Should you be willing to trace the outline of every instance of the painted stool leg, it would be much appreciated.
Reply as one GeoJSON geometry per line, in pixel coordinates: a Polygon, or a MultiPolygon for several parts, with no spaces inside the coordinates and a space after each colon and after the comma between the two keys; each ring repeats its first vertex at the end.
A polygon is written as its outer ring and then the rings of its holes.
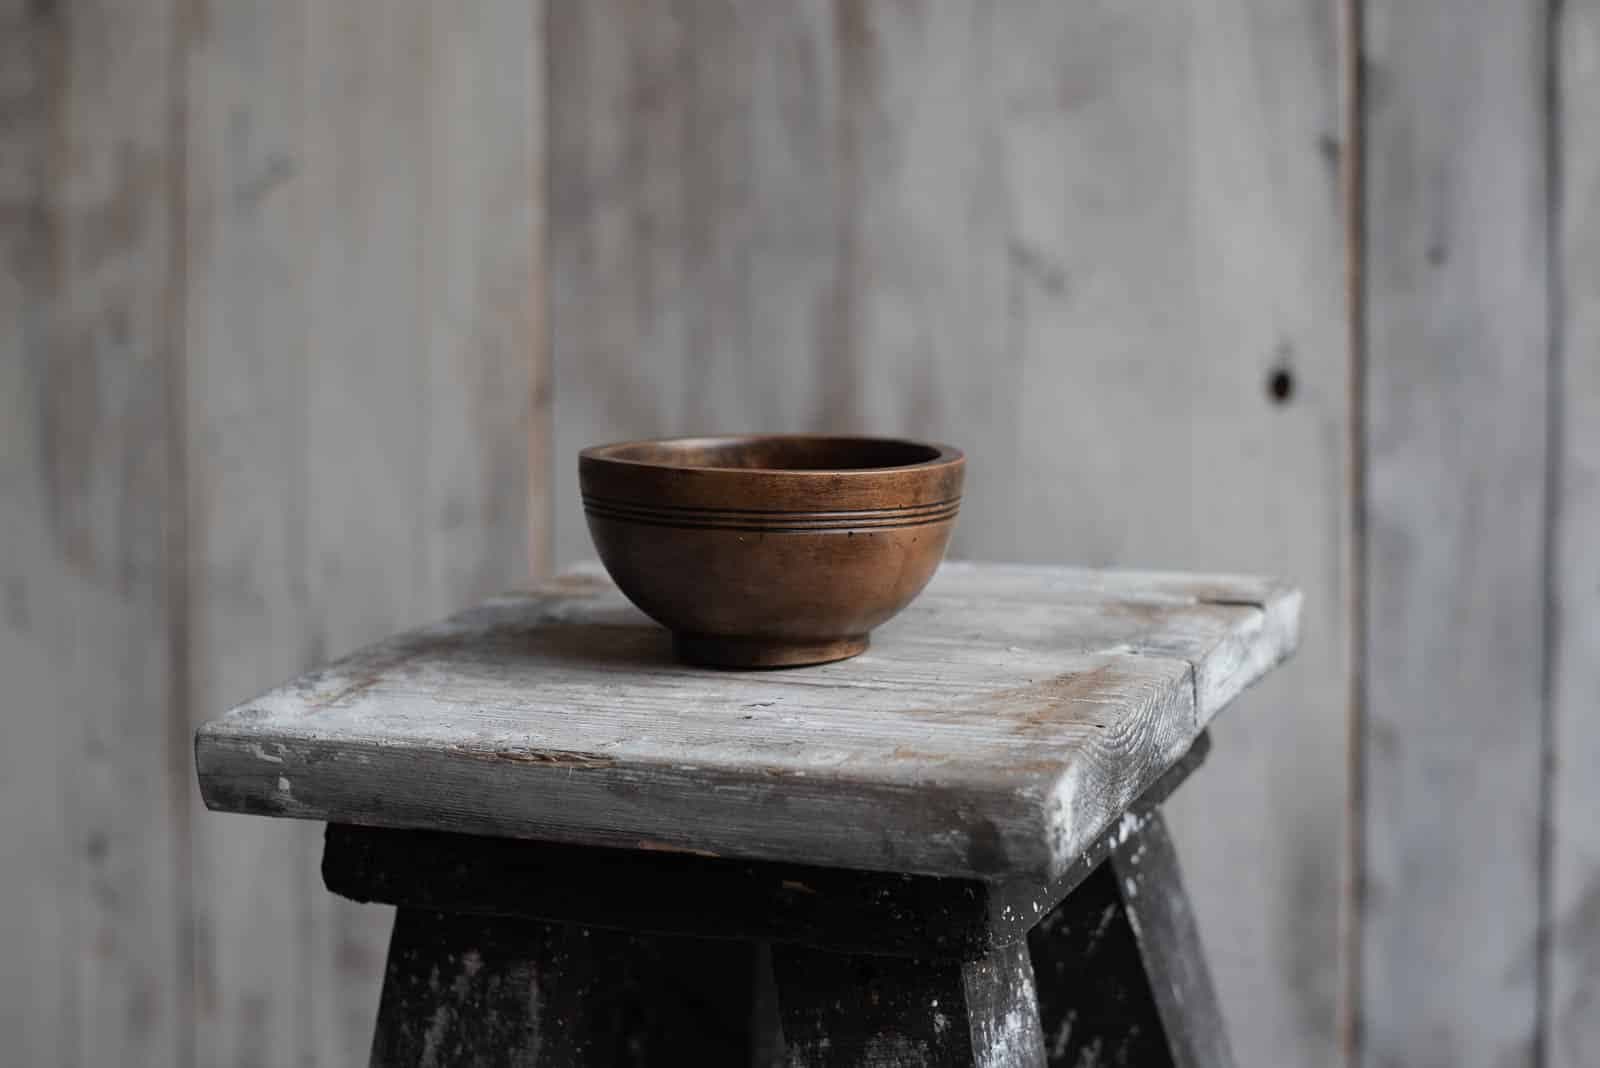
{"type": "Polygon", "coordinates": [[[790,1066],[992,1066],[996,1068],[1037,1068],[1045,1063],[1031,967],[1025,944],[1017,943],[974,961],[929,961],[832,953],[775,945],[773,954],[788,1061],[790,1066]]]}
{"type": "Polygon", "coordinates": [[[647,1064],[746,1065],[751,1057],[751,946],[742,943],[644,935],[527,920],[400,909],[390,946],[371,1059],[372,1065],[523,1065],[553,1068],[647,1064]]]}
{"type": "Polygon", "coordinates": [[[1029,936],[1046,1047],[1051,1065],[1106,1064],[1182,1068],[1230,1068],[1234,1064],[1217,1000],[1182,883],[1173,846],[1159,813],[1151,813],[1113,849],[1111,856],[1042,921],[1029,936]]]}

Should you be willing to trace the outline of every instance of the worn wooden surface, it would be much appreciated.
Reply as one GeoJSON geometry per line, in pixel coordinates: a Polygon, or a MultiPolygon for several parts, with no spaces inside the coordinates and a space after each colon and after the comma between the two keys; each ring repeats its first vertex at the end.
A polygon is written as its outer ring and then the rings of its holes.
{"type": "Polygon", "coordinates": [[[196,758],[203,797],[217,810],[448,830],[933,874],[1053,878],[1189,748],[1227,699],[1289,654],[1296,642],[1299,593],[1257,580],[990,565],[952,565],[856,659],[790,672],[723,672],[675,663],[664,630],[649,623],[601,575],[586,571],[525,594],[499,598],[438,625],[401,635],[250,701],[196,732],[196,758]]]}
{"type": "Polygon", "coordinates": [[[188,1055],[191,1012],[186,919],[187,756],[183,742],[182,530],[181,379],[174,356],[182,342],[179,203],[172,194],[181,172],[180,4],[133,5],[83,0],[65,4],[0,3],[0,680],[0,1060],[13,1064],[181,1065],[188,1055]]]}
{"type": "Polygon", "coordinates": [[[1235,1063],[1168,832],[1159,813],[1145,812],[1132,820],[1109,858],[1037,926],[1029,936],[1046,1049],[1052,1066],[1117,1065],[1186,1068],[1225,1068],[1235,1063]]]}
{"type": "Polygon", "coordinates": [[[1048,884],[869,872],[777,862],[739,861],[674,852],[577,846],[440,832],[330,824],[321,868],[327,889],[355,900],[422,909],[497,915],[703,937],[735,937],[797,943],[841,952],[974,960],[999,945],[1018,941],[1139,828],[1206,757],[1210,738],[1204,736],[1058,877],[1048,884]]]}
{"type": "MultiPolygon", "coordinates": [[[[211,5],[190,53],[187,219],[192,708],[231,704],[310,665],[503,588],[524,576],[529,546],[528,444],[535,419],[535,65],[533,8],[521,0],[457,7],[388,1],[265,6],[229,0],[211,5]]],[[[387,932],[385,910],[358,910],[325,894],[318,876],[320,836],[314,829],[229,817],[197,818],[193,870],[202,995],[198,1055],[203,1063],[353,1063],[367,1050],[387,932]]]]}
{"type": "Polygon", "coordinates": [[[1367,174],[1367,489],[1365,804],[1359,1060],[1367,1064],[1533,1064],[1537,1039],[1545,681],[1548,361],[1546,93],[1549,73],[1545,11],[1535,6],[1407,2],[1371,3],[1368,15],[1367,174]]]}
{"type": "Polygon", "coordinates": [[[1600,819],[1596,819],[1596,769],[1600,769],[1600,553],[1596,552],[1596,532],[1600,530],[1600,229],[1600,2],[1570,0],[1558,6],[1558,127],[1559,160],[1556,214],[1559,355],[1554,369],[1556,445],[1550,597],[1552,718],[1549,815],[1551,895],[1546,939],[1548,993],[1544,1026],[1546,1062],[1551,1068],[1580,1068],[1593,1062],[1600,1047],[1600,819]]]}
{"type": "Polygon", "coordinates": [[[1245,1063],[1331,1064],[1338,1055],[1334,1022],[1338,979],[1348,677],[1347,359],[1341,290],[1344,253],[1336,179],[1341,140],[1333,5],[1320,0],[1234,0],[1210,5],[897,2],[631,3],[597,0],[551,7],[547,24],[551,99],[550,242],[558,560],[589,555],[577,493],[575,452],[585,444],[655,434],[768,430],[900,433],[951,441],[969,452],[968,489],[951,548],[956,557],[1258,571],[1290,575],[1307,591],[1304,651],[1235,710],[1218,737],[1217,767],[1175,802],[1171,822],[1186,851],[1196,905],[1245,1063]]]}

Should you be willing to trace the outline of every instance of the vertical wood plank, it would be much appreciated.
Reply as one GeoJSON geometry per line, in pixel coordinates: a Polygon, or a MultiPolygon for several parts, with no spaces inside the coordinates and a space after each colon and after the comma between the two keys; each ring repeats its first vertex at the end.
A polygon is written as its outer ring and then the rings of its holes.
{"type": "MultiPolygon", "coordinates": [[[[597,439],[702,430],[941,432],[965,445],[982,471],[1002,472],[1012,451],[1010,374],[998,359],[1008,296],[992,265],[1005,260],[997,104],[987,87],[996,62],[986,8],[968,5],[727,5],[691,0],[638,11],[622,3],[573,5],[550,10],[551,160],[550,288],[555,345],[557,501],[576,501],[576,451],[597,439]]],[[[556,555],[566,562],[590,554],[580,513],[557,505],[556,555]]],[[[1003,506],[997,478],[974,478],[970,507],[1003,506]]]]}
{"type": "Polygon", "coordinates": [[[1350,513],[1346,497],[1348,357],[1341,308],[1342,238],[1337,187],[1338,104],[1332,4],[1229,2],[1190,8],[1137,4],[1104,9],[1038,4],[1033,18],[1011,20],[1006,157],[1010,178],[1014,350],[1023,370],[1016,392],[1017,461],[1008,478],[1011,505],[991,522],[1016,531],[1009,546],[997,530],[972,549],[1033,559],[1265,571],[1290,576],[1307,591],[1303,645],[1295,660],[1221,717],[1210,767],[1176,795],[1168,811],[1238,1060],[1243,1064],[1332,1064],[1338,1059],[1336,1008],[1341,959],[1338,922],[1347,771],[1341,761],[1348,704],[1349,642],[1343,590],[1350,513]]]}
{"type": "Polygon", "coordinates": [[[24,1063],[66,1062],[73,1054],[76,1000],[73,961],[62,949],[73,944],[70,889],[82,862],[82,843],[74,840],[59,773],[74,756],[77,715],[54,660],[71,658],[70,621],[55,605],[56,589],[74,581],[52,523],[52,460],[45,442],[58,437],[37,405],[50,367],[53,299],[57,290],[60,213],[51,189],[58,160],[55,141],[66,33],[57,13],[44,17],[20,0],[0,6],[0,68],[8,73],[0,88],[0,106],[6,116],[5,136],[0,139],[0,363],[0,537],[6,547],[0,555],[0,668],[11,691],[9,710],[0,720],[0,803],[7,812],[34,811],[30,820],[0,822],[0,897],[9,903],[0,916],[0,1028],[24,1063]]]}
{"type": "MultiPolygon", "coordinates": [[[[310,366],[316,358],[306,307],[311,262],[326,253],[307,189],[307,172],[316,165],[305,149],[304,118],[329,78],[307,82],[308,19],[297,7],[213,4],[190,65],[189,259],[192,275],[189,319],[190,535],[193,614],[192,705],[197,721],[253,685],[280,677],[330,652],[308,560],[315,551],[309,497],[310,366]]],[[[201,814],[195,817],[197,1048],[202,1062],[272,1065],[336,1059],[314,1017],[326,992],[324,951],[330,950],[374,974],[382,951],[358,952],[379,930],[358,925],[334,941],[320,943],[306,927],[316,905],[302,883],[315,855],[315,828],[201,814]]]]}
{"type": "Polygon", "coordinates": [[[0,1027],[7,1061],[18,1064],[185,1064],[189,992],[183,934],[187,751],[174,623],[184,607],[173,558],[182,503],[182,470],[174,463],[174,396],[181,383],[174,312],[181,304],[182,265],[174,257],[174,184],[180,176],[182,144],[173,122],[182,20],[169,2],[139,6],[76,0],[67,4],[0,4],[0,430],[0,673],[6,684],[0,719],[0,1027]]]}
{"type": "Polygon", "coordinates": [[[689,0],[647,7],[607,0],[550,10],[550,278],[556,406],[556,557],[565,562],[590,554],[576,493],[574,452],[589,441],[664,433],[824,429],[916,434],[964,445],[972,468],[955,554],[1003,559],[1279,571],[1307,588],[1306,642],[1296,662],[1224,718],[1214,764],[1176,799],[1173,822],[1241,1063],[1333,1062],[1345,768],[1326,756],[1344,748],[1349,648],[1344,611],[1348,365],[1342,322],[1334,8],[1320,1],[1227,0],[1190,15],[1166,5],[860,3],[728,4],[689,0]]]}
{"type": "Polygon", "coordinates": [[[1367,439],[1367,715],[1361,1060],[1370,1064],[1533,1063],[1535,1048],[1545,633],[1546,409],[1548,395],[1547,212],[1545,125],[1547,13],[1541,6],[1379,1],[1367,10],[1367,439]]]}
{"type": "Polygon", "coordinates": [[[525,575],[509,562],[524,558],[537,570],[548,552],[544,450],[537,448],[548,422],[542,281],[542,200],[543,52],[539,0],[499,0],[468,5],[421,4],[431,69],[424,109],[427,137],[420,305],[426,309],[424,499],[416,503],[428,523],[429,554],[422,587],[432,605],[453,605],[525,575]]]}
{"type": "MultiPolygon", "coordinates": [[[[734,393],[739,381],[736,367],[683,380],[687,367],[706,369],[707,352],[689,353],[687,318],[718,297],[704,296],[696,253],[716,246],[711,233],[691,235],[687,193],[699,175],[690,161],[702,153],[715,180],[716,143],[696,144],[690,132],[696,75],[732,80],[765,57],[751,56],[738,65],[715,64],[707,53],[744,24],[748,8],[729,9],[721,26],[700,42],[692,41],[689,23],[698,8],[690,3],[642,4],[619,3],[551,4],[547,18],[550,149],[549,195],[551,268],[548,278],[556,404],[554,476],[558,502],[577,500],[576,452],[587,435],[609,436],[637,427],[645,434],[668,432],[700,390],[734,393]]],[[[556,507],[556,560],[569,561],[581,554],[586,539],[574,508],[556,507]]],[[[713,94],[726,116],[740,117],[731,88],[713,94]]],[[[721,218],[731,225],[738,204],[730,202],[721,218]]],[[[738,330],[742,315],[723,313],[738,330]]]]}
{"type": "MultiPolygon", "coordinates": [[[[419,2],[277,5],[213,3],[191,65],[189,399],[195,662],[192,704],[198,720],[313,663],[517,583],[527,572],[534,488],[527,465],[539,409],[535,139],[538,135],[536,6],[513,0],[450,9],[419,2]]],[[[196,817],[201,1060],[210,1063],[359,1064],[370,1043],[391,910],[355,906],[327,895],[319,880],[320,828],[208,814],[196,817]]]]}
{"type": "Polygon", "coordinates": [[[1559,43],[1557,118],[1559,160],[1556,216],[1559,356],[1552,388],[1558,403],[1554,415],[1560,434],[1556,468],[1552,578],[1552,673],[1551,904],[1547,937],[1549,993],[1544,1037],[1547,1062],[1553,1068],[1578,1068],[1592,1062],[1600,1045],[1600,821],[1595,820],[1595,769],[1600,767],[1600,555],[1595,552],[1596,531],[1600,531],[1600,341],[1600,2],[1570,0],[1560,5],[1554,39],[1559,43]]]}
{"type": "Polygon", "coordinates": [[[1343,232],[1345,332],[1347,359],[1346,479],[1343,491],[1350,520],[1342,580],[1344,624],[1348,644],[1345,766],[1347,770],[1339,939],[1342,977],[1337,997],[1337,1030],[1342,1063],[1351,1064],[1358,1058],[1362,937],[1361,918],[1364,868],[1366,696],[1366,574],[1367,570],[1366,507],[1366,296],[1364,284],[1367,225],[1365,187],[1366,141],[1363,109],[1367,91],[1364,49],[1366,0],[1338,0],[1337,47],[1339,74],[1341,144],[1337,168],[1343,232]]]}

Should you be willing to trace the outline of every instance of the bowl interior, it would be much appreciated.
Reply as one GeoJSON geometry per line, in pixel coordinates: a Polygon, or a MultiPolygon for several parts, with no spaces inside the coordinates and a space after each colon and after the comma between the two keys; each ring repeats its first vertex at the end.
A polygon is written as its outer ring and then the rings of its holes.
{"type": "Polygon", "coordinates": [[[735,438],[703,438],[632,442],[588,450],[596,458],[654,466],[680,468],[803,471],[865,470],[910,467],[943,459],[946,451],[928,444],[895,439],[809,436],[796,435],[735,438]]]}

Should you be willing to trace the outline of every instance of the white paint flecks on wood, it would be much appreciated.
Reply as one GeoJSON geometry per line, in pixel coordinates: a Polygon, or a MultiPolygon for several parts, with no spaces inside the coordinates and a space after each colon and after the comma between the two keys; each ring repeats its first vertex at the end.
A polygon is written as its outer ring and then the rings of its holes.
{"type": "Polygon", "coordinates": [[[181,875],[186,811],[182,705],[172,677],[182,657],[173,623],[182,606],[173,574],[174,525],[181,513],[181,476],[176,469],[173,347],[179,335],[171,189],[183,156],[173,126],[175,58],[182,35],[178,4],[126,5],[85,0],[71,5],[0,3],[0,416],[0,893],[0,1030],[6,1063],[172,1065],[186,1058],[190,1003],[184,933],[186,882],[181,875]]]}
{"type": "Polygon", "coordinates": [[[1558,32],[1560,187],[1557,197],[1560,355],[1555,382],[1557,441],[1552,581],[1552,714],[1550,815],[1552,889],[1547,936],[1549,994],[1545,1021],[1545,1047],[1550,1068],[1585,1068],[1600,1049],[1600,820],[1596,816],[1596,769],[1600,767],[1600,553],[1595,552],[1600,523],[1600,333],[1600,2],[1578,0],[1560,5],[1558,32]]]}
{"type": "Polygon", "coordinates": [[[213,808],[343,822],[419,827],[898,871],[1053,879],[1189,746],[1226,697],[1264,674],[1294,648],[1298,593],[1272,585],[1037,568],[953,565],[858,658],[796,672],[724,672],[674,663],[667,634],[638,613],[599,574],[581,573],[528,595],[503,597],[436,626],[399,636],[242,705],[197,734],[201,794],[213,808]]]}
{"type": "Polygon", "coordinates": [[[1367,1064],[1531,1064],[1535,1058],[1544,702],[1546,453],[1548,387],[1547,216],[1545,121],[1548,66],[1546,12],[1539,6],[1406,1],[1369,4],[1367,23],[1367,439],[1367,693],[1360,1062],[1367,1064]]]}
{"type": "MultiPolygon", "coordinates": [[[[538,110],[536,8],[520,0],[461,6],[376,2],[266,6],[229,0],[211,5],[189,61],[188,302],[192,701],[199,708],[232,703],[333,655],[461,606],[522,579],[528,557],[529,467],[540,329],[535,296],[538,110]]],[[[365,1060],[375,1013],[390,911],[360,908],[327,895],[318,876],[322,836],[310,826],[197,814],[194,857],[200,993],[197,1050],[200,1063],[347,1064],[365,1060]]]]}
{"type": "Polygon", "coordinates": [[[1242,1063],[1333,1064],[1345,806],[1348,691],[1348,363],[1342,324],[1334,6],[1318,0],[1232,0],[1195,12],[1165,4],[939,3],[628,4],[601,1],[552,7],[547,27],[551,74],[550,237],[558,561],[589,553],[575,486],[576,449],[602,439],[726,430],[847,430],[912,434],[955,443],[969,451],[968,489],[952,555],[1063,563],[1264,570],[1291,576],[1307,590],[1304,652],[1229,714],[1209,769],[1176,797],[1169,812],[1242,1063]],[[1286,371],[1292,396],[1276,404],[1266,388],[1273,371],[1286,371]]]}

